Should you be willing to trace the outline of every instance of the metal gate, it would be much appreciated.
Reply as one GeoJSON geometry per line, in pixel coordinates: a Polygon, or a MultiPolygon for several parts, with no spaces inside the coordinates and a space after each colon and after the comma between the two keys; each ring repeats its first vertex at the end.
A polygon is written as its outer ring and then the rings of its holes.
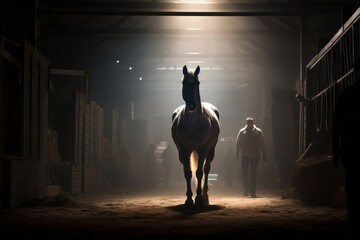
{"type": "Polygon", "coordinates": [[[360,56],[360,7],[347,22],[342,27],[329,42],[309,63],[306,68],[306,78],[303,84],[303,96],[305,96],[301,109],[303,118],[303,123],[300,130],[300,141],[302,141],[302,147],[301,152],[304,152],[309,145],[315,146],[315,154],[320,155],[331,154],[331,135],[332,115],[334,108],[339,96],[345,89],[354,84],[355,80],[353,66],[354,60],[360,56]]]}

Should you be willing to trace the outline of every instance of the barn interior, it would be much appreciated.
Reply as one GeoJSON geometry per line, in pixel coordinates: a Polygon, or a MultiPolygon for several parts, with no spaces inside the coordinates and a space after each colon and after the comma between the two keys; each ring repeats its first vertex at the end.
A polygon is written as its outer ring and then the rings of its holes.
{"type": "MultiPolygon", "coordinates": [[[[237,133],[245,124],[246,117],[251,116],[264,133],[268,162],[259,164],[258,173],[259,195],[273,196],[270,191],[285,199],[291,198],[311,206],[339,206],[344,212],[344,174],[342,169],[333,165],[331,145],[331,117],[337,98],[336,88],[346,88],[354,82],[353,61],[360,56],[360,5],[358,0],[235,0],[141,0],[133,1],[111,0],[3,0],[0,4],[1,23],[0,82],[0,203],[1,230],[7,229],[9,240],[20,222],[4,220],[7,213],[12,214],[18,209],[33,208],[35,203],[63,196],[86,198],[91,195],[97,196],[143,194],[154,198],[159,191],[165,195],[185,197],[186,186],[182,168],[171,135],[171,116],[175,108],[185,103],[181,94],[183,65],[194,71],[197,66],[201,68],[199,76],[201,100],[214,104],[219,110],[221,130],[210,172],[210,181],[219,196],[232,192],[242,194],[240,166],[237,160],[226,161],[228,152],[234,150],[237,133]],[[145,155],[150,144],[155,144],[156,172],[155,185],[149,188],[145,155]],[[164,168],[162,153],[168,145],[173,146],[173,162],[170,170],[164,168]],[[170,181],[165,183],[167,171],[170,171],[170,181]],[[226,189],[222,194],[219,188],[226,189]]],[[[79,239],[90,234],[71,230],[72,239],[79,239]]],[[[39,233],[41,229],[31,231],[31,226],[22,231],[30,240],[32,233],[39,233]]],[[[48,228],[45,236],[57,239],[48,228]]],[[[208,215],[217,210],[215,202],[208,215]]],[[[327,230],[334,228],[334,220],[329,220],[331,226],[327,230]]],[[[346,217],[342,216],[340,224],[343,231],[343,221],[346,217]]],[[[303,239],[298,234],[292,239],[303,239]]],[[[169,234],[176,232],[174,225],[169,234]]],[[[254,234],[247,237],[263,236],[254,234]]]]}

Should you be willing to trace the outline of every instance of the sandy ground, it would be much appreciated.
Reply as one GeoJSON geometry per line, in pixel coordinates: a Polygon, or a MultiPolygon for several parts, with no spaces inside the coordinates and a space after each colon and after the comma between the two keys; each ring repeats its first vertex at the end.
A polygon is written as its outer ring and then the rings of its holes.
{"type": "Polygon", "coordinates": [[[226,189],[219,187],[211,187],[209,193],[210,205],[200,209],[184,207],[185,195],[185,187],[163,187],[156,190],[138,193],[125,193],[120,191],[93,195],[79,195],[74,197],[66,194],[62,194],[56,198],[42,202],[36,206],[16,209],[0,209],[0,239],[163,239],[191,239],[209,237],[213,237],[245,239],[322,239],[326,237],[346,239],[360,239],[360,235],[358,235],[346,225],[346,209],[323,206],[308,206],[292,198],[282,198],[280,191],[258,190],[259,198],[251,198],[242,196],[240,191],[233,189],[226,189]]]}

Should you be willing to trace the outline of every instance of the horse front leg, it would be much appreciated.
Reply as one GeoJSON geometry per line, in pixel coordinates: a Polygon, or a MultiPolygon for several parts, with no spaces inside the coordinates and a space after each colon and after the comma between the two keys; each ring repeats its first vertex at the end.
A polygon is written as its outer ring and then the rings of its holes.
{"type": "Polygon", "coordinates": [[[195,198],[195,205],[199,206],[203,206],[204,205],[203,198],[203,190],[202,188],[203,184],[202,179],[203,181],[203,170],[204,160],[204,156],[203,154],[199,155],[198,164],[198,166],[196,172],[197,184],[197,188],[196,192],[197,194],[195,198]]]}
{"type": "Polygon", "coordinates": [[[191,182],[192,174],[190,164],[190,154],[186,153],[182,153],[181,155],[180,153],[180,158],[183,165],[184,174],[186,181],[186,196],[185,205],[187,206],[191,206],[195,203],[194,202],[192,198],[193,194],[191,188],[191,182]]]}

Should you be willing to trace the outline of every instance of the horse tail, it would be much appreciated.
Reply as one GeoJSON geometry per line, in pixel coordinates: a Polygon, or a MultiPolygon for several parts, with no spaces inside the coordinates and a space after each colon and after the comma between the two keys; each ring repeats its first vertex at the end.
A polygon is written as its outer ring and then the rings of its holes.
{"type": "Polygon", "coordinates": [[[194,181],[195,179],[196,187],[198,182],[196,176],[196,171],[198,167],[198,155],[196,151],[194,151],[191,153],[190,160],[190,166],[192,173],[194,181]]]}

